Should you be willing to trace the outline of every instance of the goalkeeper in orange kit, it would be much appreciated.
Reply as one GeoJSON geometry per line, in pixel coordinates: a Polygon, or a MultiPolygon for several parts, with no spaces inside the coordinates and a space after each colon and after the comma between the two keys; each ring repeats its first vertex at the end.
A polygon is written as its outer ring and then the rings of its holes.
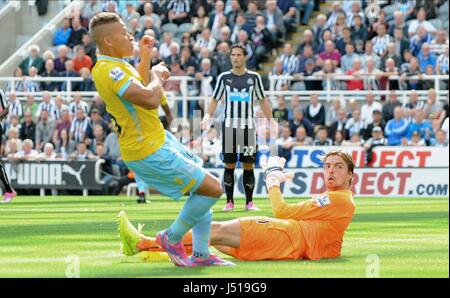
{"type": "MultiPolygon", "coordinates": [[[[323,157],[324,173],[327,191],[318,196],[306,201],[294,204],[288,204],[284,199],[280,190],[280,183],[293,178],[293,173],[283,173],[285,159],[277,157],[270,157],[265,168],[265,180],[275,218],[267,217],[244,217],[224,222],[212,222],[210,244],[222,252],[241,260],[275,260],[304,259],[317,260],[323,258],[334,258],[340,256],[342,247],[344,233],[352,219],[355,209],[355,205],[352,197],[351,186],[354,173],[354,163],[350,155],[342,151],[330,151],[323,157]]],[[[121,234],[123,244],[134,249],[129,255],[135,254],[141,251],[163,251],[156,243],[154,237],[146,237],[134,228],[128,220],[123,211],[119,215],[119,224],[122,230],[128,232],[121,234]]],[[[186,250],[191,250],[192,237],[189,232],[183,240],[186,250]]]]}

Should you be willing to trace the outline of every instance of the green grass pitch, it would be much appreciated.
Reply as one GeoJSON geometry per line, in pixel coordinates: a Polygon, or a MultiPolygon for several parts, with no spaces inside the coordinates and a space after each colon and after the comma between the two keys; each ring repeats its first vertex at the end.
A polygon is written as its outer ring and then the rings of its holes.
{"type": "MultiPolygon", "coordinates": [[[[79,277],[270,277],[365,277],[373,273],[374,260],[378,260],[380,277],[449,277],[449,198],[355,198],[357,207],[355,216],[344,238],[344,245],[341,258],[316,261],[271,261],[249,262],[237,261],[237,267],[217,268],[177,268],[169,262],[159,262],[145,263],[137,257],[125,257],[120,254],[120,243],[116,230],[116,215],[121,210],[125,210],[133,224],[142,223],[147,224],[143,232],[153,234],[171,223],[184,201],[177,203],[161,196],[151,196],[152,203],[144,205],[135,204],[134,198],[106,196],[102,197],[19,197],[10,204],[0,205],[0,277],[65,277],[68,270],[67,256],[79,257],[79,277]]],[[[236,211],[229,213],[222,212],[223,200],[215,207],[214,220],[225,220],[248,215],[271,215],[269,201],[265,199],[255,199],[262,211],[249,213],[242,210],[244,203],[241,199],[236,201],[236,211]]],[[[299,199],[288,199],[293,203],[299,199]]]]}

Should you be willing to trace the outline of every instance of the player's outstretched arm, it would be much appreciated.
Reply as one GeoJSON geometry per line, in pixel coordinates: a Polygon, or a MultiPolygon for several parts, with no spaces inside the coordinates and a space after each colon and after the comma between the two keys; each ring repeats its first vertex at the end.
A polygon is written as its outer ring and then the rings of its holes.
{"type": "Polygon", "coordinates": [[[265,181],[274,216],[281,219],[292,219],[299,220],[304,219],[309,209],[310,202],[308,201],[295,204],[290,204],[286,202],[280,189],[280,184],[293,178],[293,173],[287,173],[283,171],[286,160],[277,156],[271,156],[263,167],[265,171],[265,181]]]}

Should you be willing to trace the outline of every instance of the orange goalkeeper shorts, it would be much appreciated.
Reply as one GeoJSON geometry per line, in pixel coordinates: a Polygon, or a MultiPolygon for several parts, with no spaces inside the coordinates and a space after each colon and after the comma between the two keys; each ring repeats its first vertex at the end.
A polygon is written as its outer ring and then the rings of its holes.
{"type": "Polygon", "coordinates": [[[306,244],[302,231],[298,222],[294,220],[286,220],[267,217],[244,217],[239,219],[241,231],[241,242],[239,248],[232,248],[231,252],[237,259],[244,260],[279,260],[300,259],[305,252],[306,244]]]}

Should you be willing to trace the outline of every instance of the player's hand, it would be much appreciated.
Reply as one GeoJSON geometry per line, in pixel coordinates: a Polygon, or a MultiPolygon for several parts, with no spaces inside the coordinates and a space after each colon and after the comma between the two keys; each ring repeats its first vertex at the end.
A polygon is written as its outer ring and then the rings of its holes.
{"type": "Polygon", "coordinates": [[[152,36],[148,35],[145,35],[140,39],[139,44],[139,48],[140,58],[143,60],[151,60],[152,51],[156,41],[155,40],[152,36]]]}
{"type": "Polygon", "coordinates": [[[201,130],[208,130],[210,127],[211,123],[210,119],[210,115],[206,113],[203,118],[200,125],[201,125],[201,130]]]}
{"type": "Polygon", "coordinates": [[[286,159],[275,156],[270,156],[266,163],[262,164],[262,169],[263,167],[264,173],[265,181],[267,189],[268,190],[275,186],[279,187],[281,183],[290,180],[294,177],[294,173],[290,172],[283,172],[286,161],[286,159]]]}
{"type": "Polygon", "coordinates": [[[166,67],[164,62],[162,62],[158,64],[154,66],[153,66],[151,70],[154,71],[157,76],[163,80],[167,80],[170,76],[170,72],[168,68],[166,67]]]}

